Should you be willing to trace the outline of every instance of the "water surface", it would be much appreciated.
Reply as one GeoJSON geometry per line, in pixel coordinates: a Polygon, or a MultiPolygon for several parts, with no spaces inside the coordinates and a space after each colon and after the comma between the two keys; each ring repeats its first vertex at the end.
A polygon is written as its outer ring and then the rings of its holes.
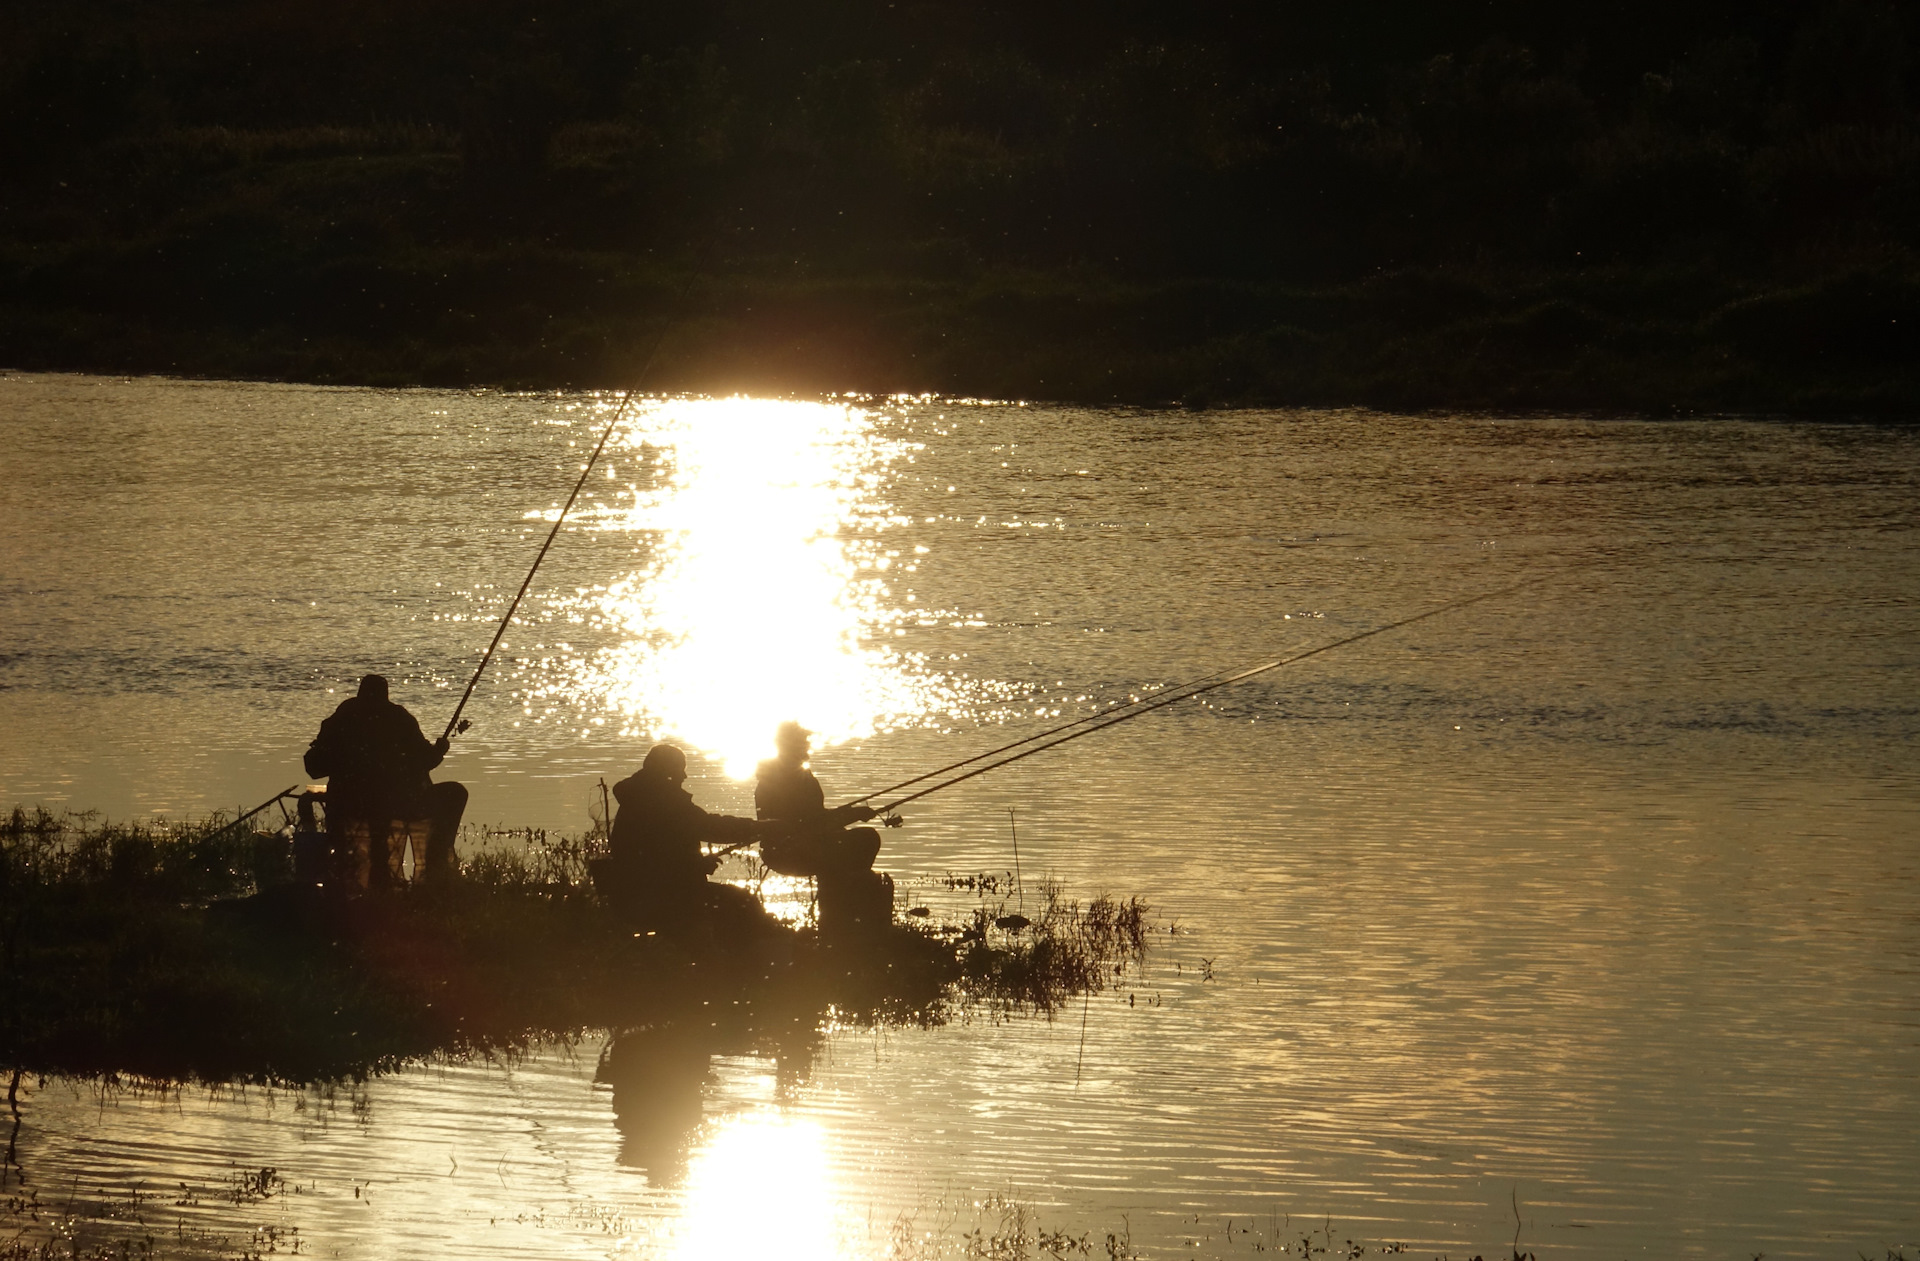
{"type": "MultiPolygon", "coordinates": [[[[640,1091],[594,1084],[598,1038],[518,1064],[423,1067],[337,1094],[109,1096],[56,1081],[27,1093],[19,1152],[33,1186],[73,1202],[82,1239],[140,1217],[174,1234],[288,1230],[321,1256],[872,1255],[961,1245],[1006,1196],[1101,1252],[1110,1231],[1152,1256],[1217,1256],[1300,1239],[1466,1256],[1512,1246],[1544,1256],[1851,1256],[1920,1243],[1920,847],[1920,593],[1914,431],[1838,424],[1395,416],[1330,412],[1133,413],[901,400],[651,400],[625,418],[476,699],[447,771],[474,789],[473,820],[583,830],[598,789],[664,736],[695,749],[700,800],[743,811],[775,721],[795,717],[821,733],[817,767],[831,793],[852,795],[1146,689],[1322,643],[1478,590],[1519,590],[1172,708],[916,803],[882,855],[914,902],[957,906],[942,877],[1011,868],[1010,810],[1026,878],[1147,898],[1172,925],[1143,979],[1061,1018],[908,1030],[831,1029],[816,1054],[774,1061],[719,1044],[640,1091]],[[284,1181],[264,1200],[242,1178],[267,1166],[284,1181]]],[[[232,809],[297,781],[304,743],[360,671],[380,667],[431,731],[444,720],[615,399],[14,376],[0,379],[1,801],[129,815],[232,809]]]]}

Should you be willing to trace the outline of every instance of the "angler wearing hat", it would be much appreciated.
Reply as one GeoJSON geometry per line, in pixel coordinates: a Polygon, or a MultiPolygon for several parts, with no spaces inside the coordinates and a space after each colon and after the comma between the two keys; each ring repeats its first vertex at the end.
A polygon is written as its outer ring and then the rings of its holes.
{"type": "Polygon", "coordinates": [[[467,789],[455,782],[432,783],[428,772],[440,765],[449,749],[449,740],[427,741],[412,713],[390,700],[388,679],[378,673],[362,676],[356,695],[343,701],[321,726],[303,761],[309,775],[329,779],[326,800],[329,831],[350,887],[361,888],[402,883],[404,852],[410,839],[415,846],[415,879],[440,882],[458,873],[454,842],[468,797],[467,789]]]}
{"type": "Polygon", "coordinates": [[[611,791],[620,806],[611,831],[606,891],[617,908],[641,921],[667,927],[684,921],[692,914],[709,908],[733,913],[758,912],[758,906],[746,891],[707,881],[720,859],[703,852],[702,843],[731,844],[753,841],[764,829],[753,820],[710,813],[697,805],[684,785],[688,766],[683,750],[663,742],[652,747],[638,771],[614,785],[611,791]]]}
{"type": "Polygon", "coordinates": [[[863,926],[872,927],[891,921],[893,887],[890,877],[871,870],[881,844],[878,831],[868,827],[848,828],[849,824],[873,819],[878,811],[860,804],[827,809],[822,787],[808,766],[811,733],[795,722],[784,722],[775,733],[776,757],[758,764],[755,797],[757,817],[775,826],[773,834],[762,838],[761,857],[770,869],[782,875],[816,877],[819,885],[822,930],[831,933],[863,926]]]}

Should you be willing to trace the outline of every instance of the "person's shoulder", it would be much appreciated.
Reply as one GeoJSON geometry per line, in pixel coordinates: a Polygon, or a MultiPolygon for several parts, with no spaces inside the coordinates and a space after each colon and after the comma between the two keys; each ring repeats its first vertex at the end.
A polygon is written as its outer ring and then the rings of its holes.
{"type": "Polygon", "coordinates": [[[368,714],[381,722],[398,726],[418,730],[419,724],[414,715],[405,707],[393,701],[362,700],[368,714]]]}
{"type": "Polygon", "coordinates": [[[782,770],[782,765],[778,759],[768,759],[758,763],[756,767],[756,778],[764,780],[778,777],[782,770]]]}

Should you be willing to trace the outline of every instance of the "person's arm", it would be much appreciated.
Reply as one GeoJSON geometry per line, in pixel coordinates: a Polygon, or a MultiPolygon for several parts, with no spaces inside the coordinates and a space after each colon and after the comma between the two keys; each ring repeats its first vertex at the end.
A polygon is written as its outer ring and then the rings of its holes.
{"type": "Polygon", "coordinates": [[[702,840],[723,844],[727,844],[754,839],[765,830],[764,824],[755,820],[711,813],[694,806],[699,813],[698,834],[702,840]]]}
{"type": "Polygon", "coordinates": [[[325,741],[324,728],[322,733],[311,743],[303,758],[303,765],[308,777],[316,779],[331,777],[333,770],[332,750],[325,741]]]}
{"type": "Polygon", "coordinates": [[[322,722],[319,730],[304,756],[303,765],[310,778],[327,778],[332,776],[337,768],[337,741],[333,729],[334,723],[331,716],[322,722]]]}
{"type": "MultiPolygon", "coordinates": [[[[698,814],[695,835],[702,841],[723,846],[738,846],[754,842],[778,830],[781,825],[776,822],[767,822],[707,812],[696,805],[692,807],[698,814]]],[[[702,854],[701,859],[707,875],[711,875],[720,865],[721,856],[717,854],[702,854]]]]}
{"type": "Polygon", "coordinates": [[[430,771],[442,763],[450,747],[450,742],[445,738],[432,742],[427,741],[416,719],[409,711],[402,709],[411,738],[409,742],[415,751],[422,773],[430,771]]]}

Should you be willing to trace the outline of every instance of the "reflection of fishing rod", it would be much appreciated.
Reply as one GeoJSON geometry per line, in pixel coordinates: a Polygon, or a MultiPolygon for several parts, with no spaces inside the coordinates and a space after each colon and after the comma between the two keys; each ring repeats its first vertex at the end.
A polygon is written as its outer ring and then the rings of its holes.
{"type": "MultiPolygon", "coordinates": [[[[888,813],[905,804],[1064,743],[1078,739],[1169,705],[1267,672],[1447,612],[1520,589],[1521,583],[1508,587],[1456,599],[1417,614],[1309,649],[1234,672],[1226,677],[1185,687],[1174,694],[1162,693],[1119,714],[1107,713],[1102,721],[945,780],[878,808],[888,813]]],[[[1012,748],[1039,738],[1034,737],[1007,747],[1012,748]]]]}

